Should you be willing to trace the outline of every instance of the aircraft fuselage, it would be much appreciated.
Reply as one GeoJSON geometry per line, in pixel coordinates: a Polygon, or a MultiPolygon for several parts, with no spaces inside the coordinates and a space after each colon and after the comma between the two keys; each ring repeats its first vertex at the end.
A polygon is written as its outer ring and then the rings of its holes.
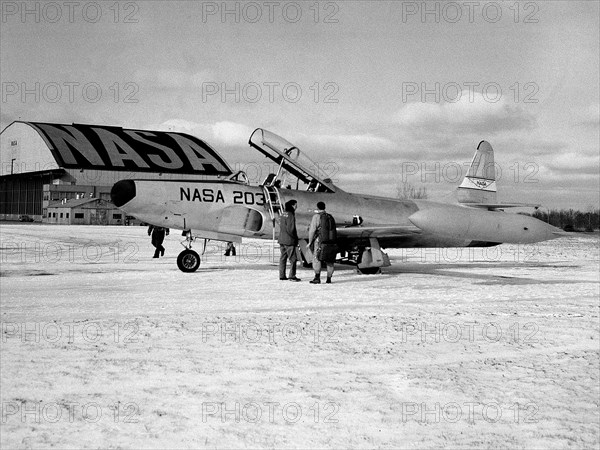
{"type": "MultiPolygon", "coordinates": [[[[328,212],[334,216],[339,227],[351,227],[358,231],[351,239],[340,239],[340,248],[352,245],[369,245],[370,234],[360,235],[360,228],[394,225],[408,229],[419,227],[419,233],[406,233],[378,238],[383,248],[488,246],[503,243],[532,243],[553,238],[552,233],[556,229],[532,217],[421,200],[403,200],[340,192],[311,192],[279,188],[281,207],[290,199],[297,200],[296,220],[299,237],[307,240],[309,225],[318,201],[326,202],[328,212]],[[355,216],[362,219],[360,226],[356,226],[355,216]]],[[[124,180],[113,187],[113,200],[118,207],[141,220],[157,225],[196,232],[207,238],[240,242],[241,237],[268,239],[273,238],[273,222],[270,217],[265,190],[261,187],[230,181],[184,181],[124,180]]],[[[278,224],[275,220],[275,236],[279,235],[278,224]]]]}

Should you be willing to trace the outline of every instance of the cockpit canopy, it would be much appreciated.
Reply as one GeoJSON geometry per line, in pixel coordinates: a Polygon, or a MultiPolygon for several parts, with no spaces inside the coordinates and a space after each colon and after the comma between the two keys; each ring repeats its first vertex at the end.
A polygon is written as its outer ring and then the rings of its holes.
{"type": "Polygon", "coordinates": [[[326,192],[338,192],[342,190],[333,184],[324,171],[313,161],[290,142],[272,132],[257,127],[249,139],[249,145],[258,150],[279,165],[276,173],[271,173],[263,183],[264,184],[279,187],[293,186],[300,189],[299,182],[305,183],[307,191],[326,192]],[[295,177],[295,181],[289,179],[295,177]]]}

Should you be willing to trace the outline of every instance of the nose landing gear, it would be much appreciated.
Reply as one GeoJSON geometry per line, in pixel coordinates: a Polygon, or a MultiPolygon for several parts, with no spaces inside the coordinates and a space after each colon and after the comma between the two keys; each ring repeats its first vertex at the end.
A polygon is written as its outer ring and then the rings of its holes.
{"type": "Polygon", "coordinates": [[[177,265],[180,270],[187,273],[194,272],[199,268],[201,260],[199,254],[193,250],[189,249],[186,249],[179,254],[177,258],[177,265]]]}
{"type": "MultiPolygon", "coordinates": [[[[200,255],[196,251],[192,250],[192,243],[196,238],[192,234],[191,230],[184,230],[183,234],[185,235],[186,239],[180,243],[186,248],[177,256],[177,265],[180,270],[187,273],[194,272],[199,268],[201,261],[200,255]]],[[[206,248],[206,244],[207,240],[205,238],[204,243],[204,248],[206,248]]]]}

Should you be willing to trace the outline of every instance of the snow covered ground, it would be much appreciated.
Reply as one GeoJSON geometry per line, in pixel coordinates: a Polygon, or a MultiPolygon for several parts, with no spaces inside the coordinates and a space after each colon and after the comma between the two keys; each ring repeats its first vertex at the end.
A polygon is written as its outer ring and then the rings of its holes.
{"type": "Polygon", "coordinates": [[[364,276],[347,267],[338,267],[331,285],[310,285],[311,271],[299,269],[303,283],[279,282],[276,268],[269,260],[270,242],[249,240],[238,246],[237,257],[224,258],[222,243],[209,243],[200,269],[194,274],[182,274],[176,266],[180,235],[166,237],[166,257],[156,260],[145,227],[92,227],[1,224],[1,448],[174,448],[197,447],[222,448],[376,447],[599,448],[599,243],[597,233],[526,246],[505,245],[486,249],[422,249],[388,250],[393,264],[379,275],[364,276]]]}

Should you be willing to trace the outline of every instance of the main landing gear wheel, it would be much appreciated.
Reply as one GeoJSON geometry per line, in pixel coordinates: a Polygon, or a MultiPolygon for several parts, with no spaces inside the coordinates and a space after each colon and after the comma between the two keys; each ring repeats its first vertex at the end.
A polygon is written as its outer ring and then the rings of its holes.
{"type": "Polygon", "coordinates": [[[381,273],[381,268],[379,267],[371,267],[367,268],[357,268],[358,272],[365,275],[372,275],[381,273]]]}
{"type": "Polygon", "coordinates": [[[177,262],[178,268],[182,271],[187,273],[194,272],[199,268],[201,260],[198,253],[190,249],[186,249],[179,254],[177,258],[177,262]]]}

